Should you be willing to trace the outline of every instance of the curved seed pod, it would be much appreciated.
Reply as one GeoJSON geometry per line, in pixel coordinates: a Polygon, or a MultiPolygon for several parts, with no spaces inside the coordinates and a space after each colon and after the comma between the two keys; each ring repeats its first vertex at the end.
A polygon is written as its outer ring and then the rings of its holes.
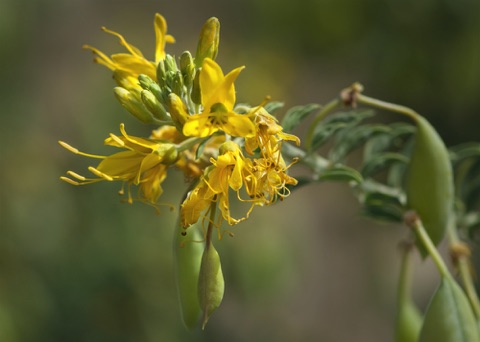
{"type": "Polygon", "coordinates": [[[211,242],[206,245],[202,260],[200,274],[198,285],[198,296],[203,313],[202,324],[202,329],[204,329],[211,315],[220,305],[224,294],[224,281],[220,259],[218,253],[211,242]]]}
{"type": "Polygon", "coordinates": [[[439,342],[476,342],[480,341],[479,329],[472,310],[467,298],[460,286],[450,277],[443,277],[440,285],[433,296],[427,310],[424,323],[420,335],[419,342],[428,342],[432,341],[439,342]]]}
{"type": "Polygon", "coordinates": [[[406,245],[402,259],[402,265],[399,280],[397,303],[397,314],[395,328],[395,342],[417,342],[420,332],[422,326],[423,318],[421,314],[411,297],[411,286],[412,266],[410,248],[412,246],[406,245]]]}
{"type": "Polygon", "coordinates": [[[396,327],[395,342],[417,342],[419,334],[422,324],[422,317],[420,312],[413,302],[410,300],[405,300],[399,309],[396,323],[396,327]]]}
{"type": "Polygon", "coordinates": [[[417,125],[417,130],[411,160],[408,166],[406,176],[406,190],[408,206],[417,212],[421,219],[431,239],[435,245],[439,243],[443,237],[451,216],[453,204],[454,196],[452,169],[447,149],[439,135],[427,120],[417,114],[414,118],[417,125]]]}
{"type": "Polygon", "coordinates": [[[198,297],[198,283],[201,263],[204,247],[204,243],[196,242],[204,239],[201,229],[201,223],[195,223],[189,227],[185,236],[181,234],[184,230],[179,221],[176,228],[174,243],[174,253],[176,280],[180,303],[182,316],[184,324],[190,331],[197,326],[201,313],[198,297]]]}

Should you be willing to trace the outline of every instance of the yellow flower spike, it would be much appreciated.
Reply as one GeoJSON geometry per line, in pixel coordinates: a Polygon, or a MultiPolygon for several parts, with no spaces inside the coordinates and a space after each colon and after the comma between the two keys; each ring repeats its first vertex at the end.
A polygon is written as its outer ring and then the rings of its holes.
{"type": "Polygon", "coordinates": [[[255,133],[255,127],[248,116],[235,113],[233,109],[236,100],[235,94],[234,82],[243,68],[243,67],[236,68],[225,76],[217,63],[209,58],[205,58],[199,78],[201,94],[201,100],[204,110],[201,114],[196,114],[189,117],[183,128],[184,135],[189,136],[205,137],[214,133],[219,130],[223,131],[227,134],[240,137],[252,137],[255,133]]]}

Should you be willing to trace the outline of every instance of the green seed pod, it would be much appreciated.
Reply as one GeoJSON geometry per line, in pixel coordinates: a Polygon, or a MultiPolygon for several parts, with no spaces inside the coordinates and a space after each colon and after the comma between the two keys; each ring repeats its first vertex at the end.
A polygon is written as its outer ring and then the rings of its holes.
{"type": "Polygon", "coordinates": [[[202,104],[200,84],[199,76],[200,76],[201,69],[200,72],[196,72],[193,82],[191,96],[192,101],[197,104],[202,104]]]}
{"type": "Polygon", "coordinates": [[[201,229],[201,223],[196,223],[192,225],[185,231],[181,226],[180,221],[178,221],[174,241],[174,262],[177,287],[183,321],[187,329],[192,330],[197,326],[201,314],[201,310],[198,295],[198,285],[201,262],[204,249],[204,243],[198,242],[204,239],[201,229]],[[183,231],[188,234],[182,235],[183,231]]]}
{"type": "Polygon", "coordinates": [[[452,169],[447,149],[439,135],[427,120],[420,116],[416,116],[415,119],[417,126],[415,141],[410,163],[408,166],[406,176],[406,184],[407,204],[409,208],[415,210],[420,217],[432,241],[436,245],[441,241],[451,218],[454,196],[454,191],[452,169]]]}
{"type": "Polygon", "coordinates": [[[409,299],[406,299],[401,305],[398,310],[397,316],[395,338],[395,342],[417,342],[419,334],[422,324],[422,317],[420,312],[413,302],[409,299]]]}
{"type": "Polygon", "coordinates": [[[397,303],[397,312],[395,328],[395,342],[417,342],[420,332],[423,320],[423,317],[411,298],[411,288],[412,268],[411,253],[410,251],[412,246],[404,245],[404,249],[402,259],[402,265],[399,280],[397,303]]]}
{"type": "Polygon", "coordinates": [[[202,325],[202,329],[204,329],[212,313],[218,308],[221,303],[223,298],[225,285],[220,260],[218,253],[211,242],[205,247],[205,249],[202,260],[198,285],[198,295],[201,308],[203,312],[202,325]]]}
{"type": "Polygon", "coordinates": [[[480,341],[479,329],[471,307],[463,291],[457,283],[450,277],[443,277],[440,285],[433,296],[427,310],[424,323],[420,335],[419,342],[476,342],[480,341]]]}

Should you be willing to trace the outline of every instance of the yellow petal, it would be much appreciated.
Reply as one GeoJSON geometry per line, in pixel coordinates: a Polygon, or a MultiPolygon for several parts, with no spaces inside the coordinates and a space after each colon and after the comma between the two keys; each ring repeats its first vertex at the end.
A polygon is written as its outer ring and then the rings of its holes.
{"type": "Polygon", "coordinates": [[[255,127],[251,120],[246,116],[232,112],[227,114],[228,116],[226,123],[222,125],[222,130],[224,130],[227,134],[238,137],[251,137],[255,136],[255,127]]]}
{"type": "Polygon", "coordinates": [[[201,72],[200,73],[200,86],[202,103],[206,110],[210,111],[211,107],[212,106],[217,103],[221,103],[226,107],[228,111],[232,110],[235,103],[235,94],[234,81],[244,67],[240,67],[233,70],[228,74],[225,77],[220,67],[216,62],[209,58],[206,58],[203,63],[201,72]]]}
{"type": "Polygon", "coordinates": [[[166,35],[167,29],[167,25],[166,21],[163,16],[157,13],[154,20],[154,27],[156,40],[155,55],[155,63],[157,63],[161,60],[165,58],[165,45],[168,41],[168,43],[174,43],[175,39],[170,35],[166,35]]]}
{"type": "Polygon", "coordinates": [[[96,167],[97,170],[105,174],[115,178],[126,179],[133,179],[137,172],[140,166],[144,156],[132,151],[122,151],[107,157],[96,167]]]}
{"type": "Polygon", "coordinates": [[[107,33],[111,34],[119,38],[120,42],[120,44],[124,46],[131,54],[136,56],[139,57],[143,57],[143,55],[140,50],[127,42],[122,35],[118,33],[107,29],[108,28],[102,27],[102,30],[107,33]]]}
{"type": "Polygon", "coordinates": [[[218,130],[218,127],[213,126],[210,121],[210,117],[207,112],[204,114],[199,114],[193,115],[188,117],[188,119],[183,127],[183,135],[187,136],[206,137],[212,134],[218,130]]]}

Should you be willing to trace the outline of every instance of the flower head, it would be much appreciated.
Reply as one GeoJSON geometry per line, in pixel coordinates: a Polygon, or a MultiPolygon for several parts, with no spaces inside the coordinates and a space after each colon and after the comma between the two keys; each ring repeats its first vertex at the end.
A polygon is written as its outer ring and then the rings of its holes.
{"type": "Polygon", "coordinates": [[[240,137],[254,136],[255,127],[248,116],[239,114],[234,112],[234,106],[236,100],[234,82],[243,68],[243,67],[236,68],[226,75],[224,75],[220,67],[216,62],[209,58],[204,59],[199,78],[201,94],[201,103],[204,109],[202,113],[189,116],[183,127],[183,135],[190,136],[205,137],[211,135],[217,131],[221,130],[230,135],[240,137]]]}

